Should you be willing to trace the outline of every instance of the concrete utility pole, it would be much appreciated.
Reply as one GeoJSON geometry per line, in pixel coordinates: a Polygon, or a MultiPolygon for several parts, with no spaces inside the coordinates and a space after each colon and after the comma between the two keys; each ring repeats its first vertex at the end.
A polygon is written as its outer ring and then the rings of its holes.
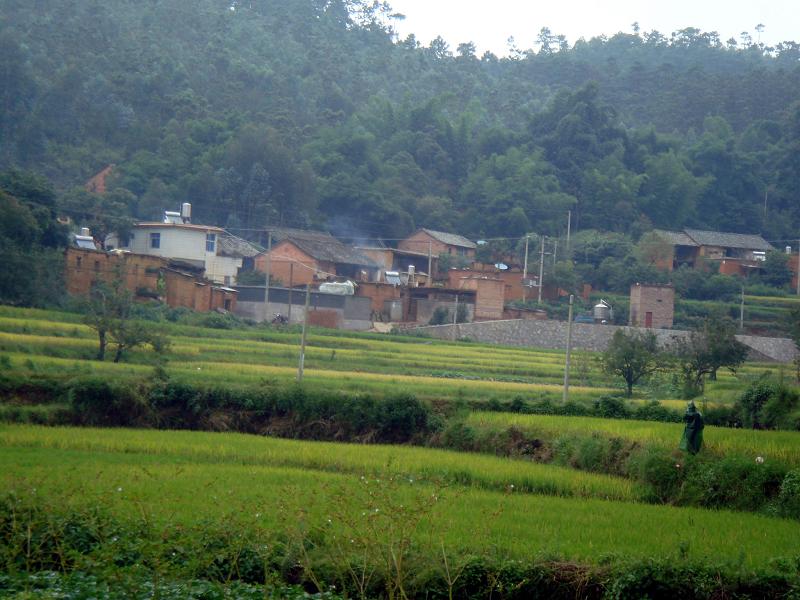
{"type": "Polygon", "coordinates": [[[310,299],[310,284],[306,284],[306,291],[304,315],[301,338],[301,344],[299,361],[297,379],[298,384],[302,382],[304,370],[304,362],[307,333],[310,299]]]}
{"type": "Polygon", "coordinates": [[[268,231],[268,239],[267,252],[265,266],[265,279],[264,314],[264,320],[269,322],[269,300],[270,278],[271,256],[271,251],[272,241],[271,232],[268,231]]]}
{"type": "Polygon", "coordinates": [[[739,327],[740,331],[743,331],[744,315],[744,286],[743,283],[741,287],[740,308],[740,322],[739,327]]]}
{"type": "Polygon", "coordinates": [[[543,277],[544,260],[545,246],[545,242],[546,236],[542,236],[541,241],[541,245],[540,262],[539,269],[538,292],[538,298],[537,303],[541,305],[542,299],[543,277]]]}
{"type": "Polygon", "coordinates": [[[457,341],[457,333],[458,325],[457,321],[458,311],[458,293],[456,293],[455,296],[454,308],[453,321],[453,341],[457,341]]]}
{"type": "Polygon", "coordinates": [[[293,260],[289,265],[289,277],[288,300],[288,308],[287,323],[291,325],[292,307],[292,303],[293,273],[293,260]]]}
{"type": "Polygon", "coordinates": [[[800,296],[800,238],[798,241],[798,261],[797,268],[798,266],[797,279],[797,295],[800,296]]]}
{"type": "Polygon", "coordinates": [[[568,213],[567,231],[566,238],[566,245],[567,259],[570,259],[570,243],[571,221],[571,210],[569,210],[568,213]]]}
{"type": "Polygon", "coordinates": [[[527,288],[526,283],[528,272],[528,259],[529,237],[527,234],[525,237],[525,244],[523,272],[522,280],[523,302],[527,301],[527,288]]]}
{"type": "Polygon", "coordinates": [[[428,246],[428,274],[426,286],[431,287],[433,278],[431,271],[432,271],[432,243],[429,239],[428,246]]]}
{"type": "Polygon", "coordinates": [[[573,317],[573,311],[574,295],[570,295],[569,302],[566,349],[564,379],[563,398],[563,402],[567,403],[569,391],[569,378],[571,355],[572,329],[573,317]]]}

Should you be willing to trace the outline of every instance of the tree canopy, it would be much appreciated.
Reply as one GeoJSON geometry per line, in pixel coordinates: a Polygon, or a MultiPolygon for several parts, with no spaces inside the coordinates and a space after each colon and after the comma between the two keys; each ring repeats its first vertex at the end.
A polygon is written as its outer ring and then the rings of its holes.
{"type": "Polygon", "coordinates": [[[478,56],[469,40],[452,49],[440,37],[424,47],[412,36],[400,40],[393,28],[394,13],[387,3],[352,0],[129,2],[122,0],[54,0],[48,3],[7,0],[0,8],[0,167],[39,171],[65,193],[113,162],[107,201],[66,193],[60,211],[107,227],[108,215],[145,219],[190,200],[197,221],[228,227],[248,236],[268,224],[326,227],[339,235],[402,237],[418,226],[447,228],[472,236],[514,237],[531,230],[552,236],[564,230],[566,210],[573,210],[573,225],[637,235],[653,226],[673,229],[686,226],[758,233],[777,239],[793,236],[800,225],[797,178],[800,143],[800,45],[788,41],[771,48],[748,39],[723,43],[716,33],[687,28],[668,35],[637,30],[572,43],[547,28],[508,57],[478,56]]]}

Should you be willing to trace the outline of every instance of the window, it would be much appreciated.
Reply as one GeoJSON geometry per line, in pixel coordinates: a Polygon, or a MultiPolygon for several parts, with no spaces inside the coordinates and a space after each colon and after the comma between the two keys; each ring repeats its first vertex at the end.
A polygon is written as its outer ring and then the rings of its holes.
{"type": "Polygon", "coordinates": [[[215,252],[216,233],[206,233],[206,252],[215,252]]]}
{"type": "Polygon", "coordinates": [[[160,233],[158,232],[153,232],[155,233],[150,233],[150,247],[153,248],[160,248],[160,233]]]}
{"type": "Polygon", "coordinates": [[[229,276],[224,276],[224,285],[226,286],[230,286],[231,284],[231,277],[229,276]]]}
{"type": "Polygon", "coordinates": [[[76,260],[76,270],[80,270],[82,265],[82,257],[77,257],[76,260]]]}
{"type": "Polygon", "coordinates": [[[95,261],[94,264],[94,270],[96,271],[100,271],[100,263],[99,261],[95,261]]]}

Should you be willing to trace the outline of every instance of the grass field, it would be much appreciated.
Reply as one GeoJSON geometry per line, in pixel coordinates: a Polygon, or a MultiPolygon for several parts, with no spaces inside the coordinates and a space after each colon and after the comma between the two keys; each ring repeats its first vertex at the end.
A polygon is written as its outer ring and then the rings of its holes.
{"type": "MultiPolygon", "coordinates": [[[[521,415],[506,413],[490,413],[478,412],[469,414],[466,423],[476,429],[500,430],[513,426],[531,435],[540,435],[548,439],[579,434],[596,433],[646,445],[652,445],[670,449],[676,448],[683,429],[682,424],[607,419],[584,417],[566,417],[542,415],[521,415]]],[[[800,432],[788,431],[764,431],[744,429],[735,429],[707,426],[704,431],[703,446],[720,457],[735,454],[755,459],[759,457],[791,465],[800,465],[800,432]]]]}
{"type": "MultiPolygon", "coordinates": [[[[456,343],[420,338],[315,330],[309,335],[305,367],[306,385],[313,388],[382,395],[403,391],[428,400],[508,400],[515,397],[560,399],[563,376],[563,354],[557,351],[490,346],[472,343],[456,343]]],[[[164,323],[171,342],[166,369],[175,378],[197,383],[254,385],[265,381],[285,384],[295,380],[300,333],[264,327],[228,330],[164,323]]],[[[152,366],[153,356],[145,351],[133,351],[125,364],[93,361],[97,344],[94,331],[81,323],[79,314],[0,307],[0,351],[14,370],[31,374],[51,374],[63,377],[86,373],[107,374],[112,377],[144,376],[152,366]]],[[[580,352],[573,355],[571,398],[582,402],[621,391],[620,381],[612,380],[600,370],[596,355],[580,352]]],[[[731,404],[747,382],[775,365],[747,364],[735,376],[721,371],[717,382],[709,382],[704,400],[711,404],[731,404]]],[[[655,377],[651,386],[637,387],[635,396],[639,401],[655,399],[672,408],[683,407],[668,376],[655,377]]]]}
{"type": "MultiPolygon", "coordinates": [[[[629,502],[523,493],[509,485],[503,492],[459,484],[435,485],[428,479],[417,481],[401,467],[447,468],[441,453],[421,450],[405,455],[402,449],[321,445],[306,442],[281,449],[274,441],[236,435],[104,430],[48,429],[4,426],[1,430],[0,477],[4,489],[35,496],[60,509],[101,503],[121,519],[143,516],[164,526],[181,527],[206,519],[261,531],[274,531],[287,525],[281,517],[302,510],[309,519],[347,530],[347,523],[373,512],[405,514],[399,507],[416,506],[425,515],[415,534],[416,543],[478,553],[496,553],[520,559],[540,554],[594,562],[609,556],[624,557],[681,556],[759,566],[781,557],[793,557],[800,549],[800,523],[747,514],[647,505],[629,502]],[[374,490],[382,489],[390,493],[365,493],[370,484],[374,490]],[[298,454],[301,466],[289,466],[298,454]]],[[[531,480],[560,480],[559,470],[548,467],[527,473],[531,480]]],[[[504,479],[502,471],[490,465],[487,477],[504,479]]]]}

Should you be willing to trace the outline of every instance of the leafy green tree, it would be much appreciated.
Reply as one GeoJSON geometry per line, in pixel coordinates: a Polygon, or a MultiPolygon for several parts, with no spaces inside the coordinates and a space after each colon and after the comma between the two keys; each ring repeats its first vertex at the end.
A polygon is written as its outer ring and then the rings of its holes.
{"type": "Polygon", "coordinates": [[[787,286],[791,282],[792,274],[788,262],[789,256],[779,251],[770,251],[767,255],[761,269],[760,278],[765,284],[779,288],[787,286]]]}
{"type": "Polygon", "coordinates": [[[703,391],[706,375],[715,380],[717,371],[724,367],[734,371],[746,360],[749,349],[735,338],[736,327],[732,320],[725,318],[711,317],[704,319],[700,326],[694,329],[684,338],[679,338],[675,343],[673,351],[684,380],[684,395],[689,398],[699,395],[703,391]]]}
{"type": "Polygon", "coordinates": [[[116,347],[113,362],[118,363],[123,357],[125,352],[139,346],[149,345],[160,354],[168,348],[169,343],[166,337],[155,329],[146,327],[138,321],[132,318],[132,311],[134,304],[133,293],[125,286],[125,266],[120,263],[115,268],[113,276],[108,282],[101,281],[95,284],[83,305],[84,313],[84,323],[97,332],[98,338],[98,347],[97,360],[104,360],[108,343],[112,343],[116,347]]]}
{"type": "Polygon", "coordinates": [[[663,367],[663,359],[659,350],[656,335],[652,332],[634,332],[628,333],[619,328],[614,334],[607,349],[602,353],[601,362],[604,371],[610,375],[620,377],[625,381],[627,397],[631,397],[633,386],[643,378],[656,372],[663,367]]]}

